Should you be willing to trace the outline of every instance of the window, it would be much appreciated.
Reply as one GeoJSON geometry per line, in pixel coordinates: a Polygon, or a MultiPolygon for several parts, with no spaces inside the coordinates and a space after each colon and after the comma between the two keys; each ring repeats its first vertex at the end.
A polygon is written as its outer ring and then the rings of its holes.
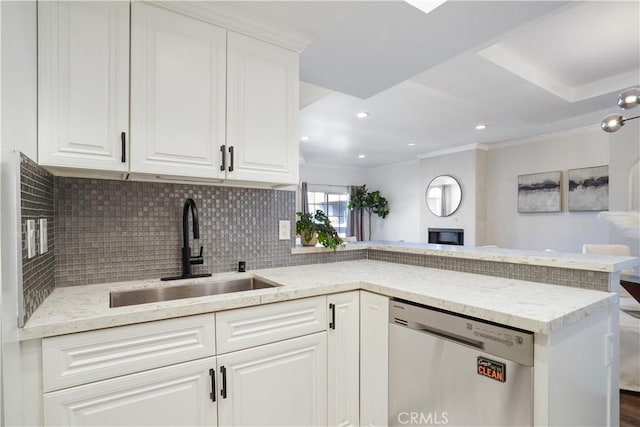
{"type": "Polygon", "coordinates": [[[433,187],[429,187],[427,195],[427,204],[430,210],[436,215],[441,216],[442,210],[442,187],[438,186],[433,187]]]}
{"type": "Polygon", "coordinates": [[[309,183],[309,188],[307,193],[308,197],[308,206],[309,212],[313,213],[317,210],[322,210],[328,217],[332,225],[336,230],[340,237],[346,237],[348,216],[348,212],[347,205],[349,201],[349,195],[346,187],[341,187],[319,188],[327,186],[315,186],[309,183]]]}

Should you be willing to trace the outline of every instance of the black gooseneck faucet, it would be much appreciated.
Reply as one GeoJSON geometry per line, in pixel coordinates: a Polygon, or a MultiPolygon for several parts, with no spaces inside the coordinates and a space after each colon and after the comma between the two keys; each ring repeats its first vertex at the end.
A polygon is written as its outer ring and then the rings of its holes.
{"type": "Polygon", "coordinates": [[[188,198],[185,202],[183,208],[182,228],[183,236],[182,259],[182,276],[161,278],[163,281],[189,278],[206,277],[211,276],[211,273],[199,274],[193,274],[191,266],[195,264],[203,264],[203,247],[199,246],[199,251],[196,256],[192,256],[189,244],[189,238],[188,223],[189,211],[191,209],[193,238],[196,242],[199,238],[199,224],[197,208],[194,199],[188,198]]]}

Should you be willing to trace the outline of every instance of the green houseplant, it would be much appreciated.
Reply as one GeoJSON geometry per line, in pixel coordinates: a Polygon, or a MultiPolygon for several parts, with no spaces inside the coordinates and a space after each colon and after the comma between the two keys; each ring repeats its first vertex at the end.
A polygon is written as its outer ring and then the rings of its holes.
{"type": "Polygon", "coordinates": [[[338,246],[343,244],[343,240],[339,236],[336,230],[331,224],[329,219],[322,210],[316,210],[315,214],[309,213],[296,212],[298,219],[296,223],[296,232],[301,238],[301,243],[305,246],[315,246],[317,241],[324,246],[331,249],[335,252],[338,246]]]}
{"type": "Polygon", "coordinates": [[[347,206],[349,210],[354,210],[366,211],[368,215],[369,241],[371,238],[371,215],[374,213],[384,219],[389,213],[389,205],[387,200],[377,190],[369,193],[365,184],[357,189],[355,193],[351,197],[347,206]]]}

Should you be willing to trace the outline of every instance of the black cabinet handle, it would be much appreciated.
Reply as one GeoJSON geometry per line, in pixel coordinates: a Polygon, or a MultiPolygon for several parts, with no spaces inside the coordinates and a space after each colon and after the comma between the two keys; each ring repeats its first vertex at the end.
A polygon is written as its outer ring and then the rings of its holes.
{"type": "Polygon", "coordinates": [[[229,172],[232,172],[234,169],[234,148],[235,147],[231,146],[229,148],[230,157],[230,161],[229,172]]]}
{"type": "Polygon", "coordinates": [[[221,145],[220,148],[220,149],[222,156],[222,163],[220,167],[221,172],[226,170],[226,158],[225,149],[225,145],[221,145]]]}
{"type": "Polygon", "coordinates": [[[331,311],[331,321],[328,328],[336,330],[335,329],[335,304],[331,303],[330,302],[329,307],[331,311]]]}
{"type": "Polygon", "coordinates": [[[126,132],[121,132],[121,162],[124,163],[126,162],[126,132]]]}
{"type": "Polygon", "coordinates": [[[213,368],[209,370],[209,373],[211,377],[211,390],[210,397],[212,401],[212,402],[216,402],[216,394],[215,375],[215,371],[213,368]]]}
{"type": "Polygon", "coordinates": [[[221,395],[223,399],[226,399],[227,397],[226,376],[226,369],[223,365],[222,367],[221,365],[220,370],[222,377],[222,384],[221,395]]]}

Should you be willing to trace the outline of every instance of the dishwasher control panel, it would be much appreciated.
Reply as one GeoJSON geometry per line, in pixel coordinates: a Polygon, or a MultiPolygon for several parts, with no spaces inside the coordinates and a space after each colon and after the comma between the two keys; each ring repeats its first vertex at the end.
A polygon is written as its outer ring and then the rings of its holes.
{"type": "Polygon", "coordinates": [[[432,307],[415,304],[407,301],[392,299],[389,304],[389,319],[392,323],[471,347],[493,355],[511,360],[526,366],[533,366],[533,333],[488,322],[478,319],[460,315],[432,307]]]}

